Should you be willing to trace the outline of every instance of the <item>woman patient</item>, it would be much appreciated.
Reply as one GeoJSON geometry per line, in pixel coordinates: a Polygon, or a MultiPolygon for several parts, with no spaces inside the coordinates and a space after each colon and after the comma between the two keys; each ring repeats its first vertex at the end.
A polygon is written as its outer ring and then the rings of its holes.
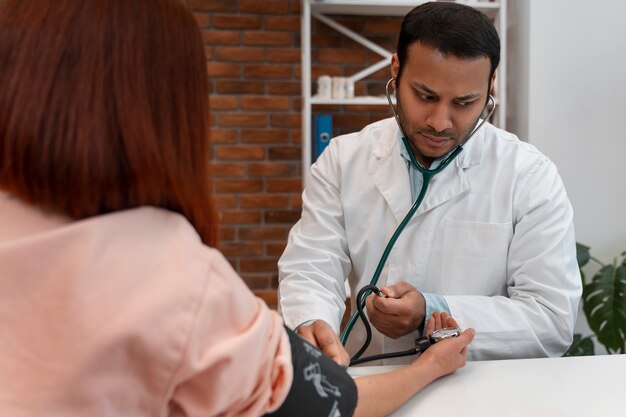
{"type": "MultiPolygon", "coordinates": [[[[464,365],[473,330],[433,346],[409,366],[389,373],[353,380],[340,367],[284,327],[281,318],[256,298],[216,249],[217,227],[210,189],[208,128],[209,122],[208,84],[202,38],[192,15],[179,0],[1,0],[0,13],[0,410],[8,416],[255,416],[271,413],[278,416],[326,416],[335,408],[342,415],[387,415],[432,381],[464,365]],[[333,390],[324,397],[310,378],[311,371],[333,390]]],[[[444,313],[430,321],[429,330],[457,324],[444,313]]]]}

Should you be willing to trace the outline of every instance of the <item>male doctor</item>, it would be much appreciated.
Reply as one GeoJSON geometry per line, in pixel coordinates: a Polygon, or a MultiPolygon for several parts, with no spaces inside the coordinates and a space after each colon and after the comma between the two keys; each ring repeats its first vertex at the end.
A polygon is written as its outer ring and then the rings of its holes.
{"type": "MultiPolygon", "coordinates": [[[[366,311],[374,328],[371,345],[363,356],[410,349],[433,311],[446,311],[456,318],[461,327],[475,327],[476,337],[468,352],[472,360],[559,356],[570,346],[582,289],[577,265],[572,209],[555,165],[531,145],[486,122],[463,146],[463,151],[431,181],[423,201],[391,251],[377,285],[388,298],[369,296],[366,311]]],[[[335,138],[311,169],[310,180],[303,195],[302,219],[292,228],[286,249],[279,262],[279,307],[287,324],[342,365],[362,346],[365,337],[362,325],[357,323],[344,350],[337,335],[345,308],[345,279],[349,279],[353,311],[358,290],[369,283],[387,242],[419,194],[424,177],[410,162],[409,151],[424,168],[435,168],[476,126],[492,91],[500,55],[500,39],[491,21],[479,11],[456,3],[436,2],[419,5],[405,16],[391,65],[400,129],[394,118],[376,122],[355,133],[335,138]],[[402,142],[403,131],[410,145],[408,150],[402,142]]],[[[411,357],[384,361],[394,363],[415,359],[411,357]]]]}

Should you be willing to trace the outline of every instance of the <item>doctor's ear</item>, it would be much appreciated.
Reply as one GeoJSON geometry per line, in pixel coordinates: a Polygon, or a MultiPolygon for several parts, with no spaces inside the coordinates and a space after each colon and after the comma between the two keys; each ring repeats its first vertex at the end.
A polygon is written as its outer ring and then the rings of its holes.
{"type": "Polygon", "coordinates": [[[397,87],[396,83],[399,72],[400,67],[400,63],[397,54],[393,53],[391,60],[391,64],[390,68],[391,72],[392,86],[395,90],[397,87]]]}

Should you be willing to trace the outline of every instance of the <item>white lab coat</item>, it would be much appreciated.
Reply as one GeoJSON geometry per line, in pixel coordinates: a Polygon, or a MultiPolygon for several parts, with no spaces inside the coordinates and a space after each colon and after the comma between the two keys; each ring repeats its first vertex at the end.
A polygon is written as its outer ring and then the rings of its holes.
{"type": "MultiPolygon", "coordinates": [[[[379,288],[404,279],[423,292],[442,294],[461,328],[472,327],[477,330],[468,355],[473,360],[554,356],[562,355],[571,343],[582,289],[576,256],[572,209],[555,165],[531,145],[487,123],[470,139],[457,159],[433,178],[423,203],[400,236],[391,253],[378,283],[379,288]]],[[[334,138],[311,170],[310,180],[304,193],[302,219],[291,229],[287,247],[279,262],[279,306],[288,326],[294,327],[308,320],[324,319],[338,332],[345,305],[345,279],[349,279],[351,293],[355,295],[362,286],[368,284],[388,240],[412,204],[407,164],[400,154],[397,124],[390,118],[367,126],[360,132],[334,138]]],[[[374,329],[371,346],[364,356],[413,348],[417,332],[395,340],[383,336],[374,329]]],[[[362,345],[366,333],[359,322],[355,327],[347,344],[351,355],[362,345]]]]}

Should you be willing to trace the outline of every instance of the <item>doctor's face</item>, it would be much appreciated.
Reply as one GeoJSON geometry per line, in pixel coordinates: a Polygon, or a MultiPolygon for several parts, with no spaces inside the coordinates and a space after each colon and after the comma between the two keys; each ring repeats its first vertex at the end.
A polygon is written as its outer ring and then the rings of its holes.
{"type": "MultiPolygon", "coordinates": [[[[466,59],[444,54],[419,42],[409,45],[407,56],[400,79],[395,82],[397,105],[397,110],[403,129],[409,140],[415,157],[426,168],[436,159],[446,154],[461,143],[474,126],[486,103],[489,84],[490,62],[487,56],[466,59]]],[[[398,56],[394,54],[391,68],[392,76],[397,77],[399,66],[398,56]]]]}

